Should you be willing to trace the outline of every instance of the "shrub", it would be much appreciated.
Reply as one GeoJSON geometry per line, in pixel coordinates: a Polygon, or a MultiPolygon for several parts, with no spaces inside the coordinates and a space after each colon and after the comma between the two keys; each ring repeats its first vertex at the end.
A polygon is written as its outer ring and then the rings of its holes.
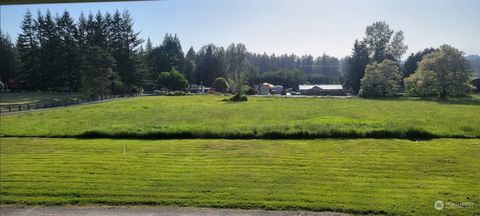
{"type": "Polygon", "coordinates": [[[159,85],[170,90],[180,90],[184,89],[188,86],[188,82],[184,76],[184,75],[174,69],[173,69],[169,72],[164,72],[160,73],[158,80],[159,85]]]}
{"type": "Polygon", "coordinates": [[[258,93],[254,88],[248,87],[248,88],[245,92],[246,95],[256,95],[258,93]]]}
{"type": "Polygon", "coordinates": [[[222,77],[219,77],[214,80],[213,87],[214,87],[216,91],[224,93],[225,92],[226,92],[229,87],[229,85],[226,79],[222,77]]]}
{"type": "Polygon", "coordinates": [[[167,95],[168,92],[167,91],[155,90],[154,89],[154,94],[158,96],[163,96],[167,95]]]}
{"type": "Polygon", "coordinates": [[[228,99],[231,101],[235,101],[237,102],[244,101],[248,101],[248,100],[247,96],[238,94],[235,94],[232,98],[228,99]]]}
{"type": "Polygon", "coordinates": [[[155,95],[160,96],[184,96],[189,95],[191,94],[183,91],[172,91],[168,92],[170,91],[155,90],[154,93],[155,95]]]}

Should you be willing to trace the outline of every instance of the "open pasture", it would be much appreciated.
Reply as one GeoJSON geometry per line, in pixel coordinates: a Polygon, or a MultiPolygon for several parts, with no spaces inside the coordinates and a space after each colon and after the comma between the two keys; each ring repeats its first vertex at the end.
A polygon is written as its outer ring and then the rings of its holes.
{"type": "Polygon", "coordinates": [[[173,97],[152,96],[58,109],[1,116],[1,135],[6,136],[71,137],[149,138],[288,138],[322,138],[326,137],[347,138],[431,138],[439,137],[462,138],[480,137],[480,106],[477,100],[447,102],[409,99],[375,100],[355,98],[348,99],[328,98],[302,98],[250,97],[248,102],[226,102],[222,96],[189,96],[173,97]]]}
{"type": "Polygon", "coordinates": [[[332,139],[310,140],[208,140],[204,139],[182,140],[141,140],[22,138],[3,138],[1,144],[0,204],[57,205],[73,204],[144,205],[166,205],[241,208],[326,210],[355,213],[374,213],[400,215],[435,215],[440,213],[454,215],[479,215],[480,189],[477,184],[480,177],[480,139],[440,139],[418,142],[394,139],[354,139],[346,140],[332,139]],[[438,199],[444,202],[459,202],[472,203],[472,206],[462,207],[449,206],[438,212],[433,205],[438,199]]]}

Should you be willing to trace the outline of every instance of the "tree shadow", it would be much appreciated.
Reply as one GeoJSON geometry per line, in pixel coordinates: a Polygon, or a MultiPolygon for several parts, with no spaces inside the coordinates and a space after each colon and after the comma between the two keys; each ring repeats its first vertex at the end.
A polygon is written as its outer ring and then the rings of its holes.
{"type": "Polygon", "coordinates": [[[434,102],[440,104],[464,105],[472,105],[479,106],[480,104],[480,95],[475,95],[471,96],[455,98],[452,98],[442,99],[430,97],[404,97],[382,98],[363,98],[367,100],[382,101],[425,101],[434,102]]]}

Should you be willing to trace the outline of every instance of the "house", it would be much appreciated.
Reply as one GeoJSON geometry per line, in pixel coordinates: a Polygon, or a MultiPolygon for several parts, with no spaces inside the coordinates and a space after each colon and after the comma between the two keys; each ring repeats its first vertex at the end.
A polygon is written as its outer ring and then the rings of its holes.
{"type": "Polygon", "coordinates": [[[268,83],[263,83],[260,87],[259,95],[260,94],[261,95],[269,95],[270,93],[270,89],[274,87],[272,84],[268,83]]]}
{"type": "Polygon", "coordinates": [[[202,85],[192,84],[191,86],[186,89],[188,91],[192,93],[208,93],[211,89],[210,87],[206,87],[202,85]]]}
{"type": "Polygon", "coordinates": [[[325,95],[339,96],[343,96],[347,95],[341,84],[316,84],[314,85],[299,85],[299,90],[300,94],[305,95],[325,95]]]}
{"type": "Polygon", "coordinates": [[[471,80],[471,84],[475,87],[477,88],[474,90],[474,91],[478,93],[479,91],[480,93],[480,77],[473,77],[471,80]]]}
{"type": "Polygon", "coordinates": [[[271,89],[271,94],[282,94],[283,90],[283,86],[279,85],[275,85],[277,86],[273,86],[271,89]]]}

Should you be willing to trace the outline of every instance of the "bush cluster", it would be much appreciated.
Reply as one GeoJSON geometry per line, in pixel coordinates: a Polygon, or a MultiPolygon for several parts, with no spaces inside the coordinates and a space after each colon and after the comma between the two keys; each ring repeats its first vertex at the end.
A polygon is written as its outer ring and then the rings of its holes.
{"type": "Polygon", "coordinates": [[[155,90],[154,93],[154,95],[159,96],[182,96],[191,95],[191,93],[182,91],[167,91],[159,90],[155,90]]]}

